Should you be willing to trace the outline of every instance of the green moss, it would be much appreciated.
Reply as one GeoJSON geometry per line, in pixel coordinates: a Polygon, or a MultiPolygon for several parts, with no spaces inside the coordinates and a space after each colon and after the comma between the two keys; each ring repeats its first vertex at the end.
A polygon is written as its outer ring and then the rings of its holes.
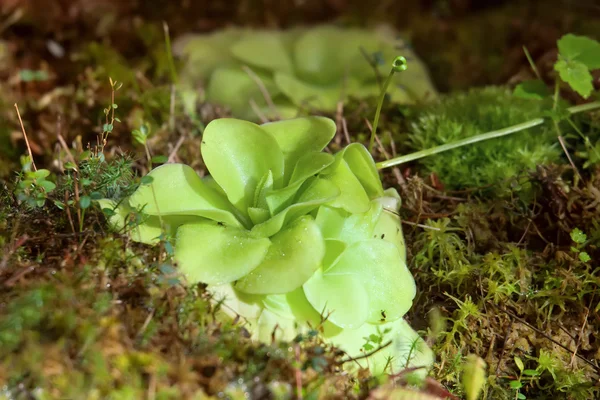
{"type": "MultiPolygon", "coordinates": [[[[539,166],[560,160],[561,150],[555,132],[547,126],[533,128],[504,137],[464,147],[426,158],[421,161],[426,170],[437,175],[447,189],[479,188],[491,185],[498,185],[493,191],[497,195],[509,190],[519,189],[522,184],[524,190],[529,190],[522,178],[539,166]]],[[[414,150],[421,150],[451,142],[456,140],[499,129],[540,117],[551,105],[544,101],[520,99],[513,96],[507,88],[489,87],[449,95],[437,103],[418,110],[415,116],[410,118],[410,133],[409,138],[414,150]]]]}

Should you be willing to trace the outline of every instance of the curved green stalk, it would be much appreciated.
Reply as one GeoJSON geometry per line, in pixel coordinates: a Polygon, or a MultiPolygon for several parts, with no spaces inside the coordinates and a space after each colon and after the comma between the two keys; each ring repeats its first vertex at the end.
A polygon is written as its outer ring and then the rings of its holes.
{"type": "MultiPolygon", "coordinates": [[[[490,139],[497,138],[543,124],[547,120],[544,118],[536,118],[522,123],[498,130],[485,133],[438,146],[377,163],[376,165],[378,169],[382,169],[392,167],[432,155],[456,148],[490,139]]],[[[600,108],[600,102],[593,102],[585,104],[571,107],[566,110],[571,114],[575,114],[600,108]]]]}
{"type": "Polygon", "coordinates": [[[372,131],[369,143],[369,152],[372,152],[373,148],[378,124],[381,110],[386,93],[393,76],[395,72],[403,71],[407,69],[407,62],[405,58],[401,56],[394,58],[390,72],[383,85],[377,107],[372,129],[372,131]]]}

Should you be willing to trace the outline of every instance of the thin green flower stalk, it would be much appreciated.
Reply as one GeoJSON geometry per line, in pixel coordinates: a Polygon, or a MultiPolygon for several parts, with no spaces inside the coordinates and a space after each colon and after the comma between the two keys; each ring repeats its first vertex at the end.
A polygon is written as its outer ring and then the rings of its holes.
{"type": "Polygon", "coordinates": [[[374,144],[381,111],[384,100],[387,93],[388,88],[393,76],[397,72],[405,71],[407,68],[407,62],[405,57],[399,55],[394,61],[391,69],[383,85],[377,107],[371,134],[368,148],[370,152],[372,152],[374,144]]]}
{"type": "MultiPolygon", "coordinates": [[[[508,135],[534,127],[542,124],[548,121],[548,118],[536,118],[531,120],[498,130],[489,132],[466,138],[442,145],[430,148],[410,154],[397,157],[376,163],[377,169],[381,170],[433,155],[446,151],[487,140],[497,138],[508,135]]],[[[568,113],[572,115],[600,108],[600,102],[589,103],[571,107],[567,109],[568,113]]]]}

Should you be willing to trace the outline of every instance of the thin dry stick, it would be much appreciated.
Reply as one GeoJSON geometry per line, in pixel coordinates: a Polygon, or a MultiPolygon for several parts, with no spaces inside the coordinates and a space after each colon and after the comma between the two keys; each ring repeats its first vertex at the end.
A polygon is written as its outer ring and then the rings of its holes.
{"type": "Polygon", "coordinates": [[[77,164],[64,139],[60,133],[57,133],[57,138],[61,146],[66,151],[68,159],[74,164],[75,171],[77,171],[77,164]]]}
{"type": "Polygon", "coordinates": [[[343,103],[344,102],[340,101],[337,103],[336,110],[335,120],[336,124],[336,134],[334,137],[335,144],[340,145],[341,145],[341,138],[338,134],[342,129],[343,107],[343,103]]]}
{"type": "Polygon", "coordinates": [[[8,287],[13,286],[16,282],[27,274],[31,272],[35,269],[35,266],[31,265],[26,268],[24,268],[17,272],[7,280],[4,282],[4,286],[8,287]]]}
{"type": "Polygon", "coordinates": [[[138,332],[136,336],[139,337],[143,334],[149,325],[154,315],[155,310],[152,310],[148,315],[143,324],[138,332]]]}
{"type": "Polygon", "coordinates": [[[393,343],[392,342],[391,340],[369,352],[365,353],[360,356],[355,357],[351,357],[337,362],[337,365],[341,365],[352,361],[356,361],[367,358],[371,356],[389,346],[393,343]]]}
{"type": "Polygon", "coordinates": [[[252,97],[249,101],[250,106],[261,121],[261,123],[265,123],[268,122],[268,118],[264,115],[252,97]]]}
{"type": "Polygon", "coordinates": [[[579,179],[583,180],[583,179],[573,161],[565,145],[563,137],[559,134],[558,139],[560,144],[570,163],[575,172],[579,178],[579,179]]]}
{"type": "MultiPolygon", "coordinates": [[[[64,139],[60,133],[58,132],[57,137],[61,145],[65,150],[69,159],[74,165],[74,178],[75,199],[78,205],[80,198],[79,194],[78,181],[78,175],[77,164],[64,139]]],[[[77,206],[76,209],[78,220],[79,226],[82,227],[82,219],[81,210],[79,206],[77,206]]],[[[69,207],[67,202],[64,206],[68,209],[69,207]]]]}
{"type": "Polygon", "coordinates": [[[175,85],[171,85],[170,102],[169,124],[169,130],[172,132],[176,131],[175,130],[175,114],[176,94],[175,85]]]}
{"type": "Polygon", "coordinates": [[[268,91],[259,76],[254,73],[249,67],[243,66],[242,68],[250,77],[257,85],[269,107],[272,111],[276,119],[282,119],[268,91]]]}
{"type": "Polygon", "coordinates": [[[542,336],[560,347],[569,353],[574,354],[580,359],[593,368],[597,372],[595,373],[600,373],[600,367],[584,357],[571,351],[568,347],[557,341],[538,328],[532,325],[528,322],[502,307],[491,302],[488,302],[489,304],[505,313],[514,319],[522,323],[542,336]]]}
{"type": "Polygon", "coordinates": [[[585,314],[583,323],[579,333],[579,337],[577,341],[575,343],[576,345],[575,350],[571,358],[570,363],[570,367],[572,367],[574,363],[577,352],[581,344],[583,337],[586,325],[587,325],[587,321],[589,314],[589,308],[586,308],[586,312],[585,314]]]}
{"type": "MultiPolygon", "coordinates": [[[[18,239],[16,239],[16,235],[13,235],[12,241],[13,245],[11,246],[7,246],[1,261],[0,264],[0,271],[4,269],[7,265],[9,259],[16,251],[20,247],[30,238],[25,234],[18,239]]],[[[18,219],[17,222],[16,227],[18,227],[19,221],[18,219]]],[[[15,231],[16,234],[16,228],[15,231]]]]}
{"type": "Polygon", "coordinates": [[[512,319],[508,321],[510,322],[507,331],[505,335],[505,341],[504,339],[502,350],[497,364],[496,367],[495,375],[498,375],[501,362],[504,356],[509,338],[513,328],[514,321],[512,319]]]}
{"type": "Polygon", "coordinates": [[[179,139],[178,141],[171,152],[168,157],[167,163],[171,163],[175,162],[175,158],[179,149],[182,145],[185,139],[185,136],[182,135],[179,139]]]}
{"type": "Polygon", "coordinates": [[[405,220],[401,220],[402,223],[405,224],[419,227],[423,229],[438,231],[441,231],[441,229],[436,227],[430,226],[425,225],[409,221],[405,220]]]}
{"type": "Polygon", "coordinates": [[[28,139],[24,126],[19,110],[17,103],[15,103],[14,106],[16,110],[22,131],[26,144],[28,151],[32,163],[33,171],[37,171],[30,145],[28,139]]]}
{"type": "Polygon", "coordinates": [[[67,215],[73,234],[77,233],[76,232],[74,224],[68,203],[69,199],[69,192],[67,191],[65,191],[65,199],[64,197],[65,204],[65,208],[67,215]]]}
{"type": "Polygon", "coordinates": [[[153,373],[150,375],[150,379],[148,387],[148,392],[147,399],[150,400],[155,400],[156,396],[156,390],[157,384],[156,375],[157,374],[153,373]]]}
{"type": "Polygon", "coordinates": [[[346,140],[348,144],[351,144],[352,142],[350,138],[347,126],[347,122],[345,117],[342,117],[342,131],[346,140]]]}

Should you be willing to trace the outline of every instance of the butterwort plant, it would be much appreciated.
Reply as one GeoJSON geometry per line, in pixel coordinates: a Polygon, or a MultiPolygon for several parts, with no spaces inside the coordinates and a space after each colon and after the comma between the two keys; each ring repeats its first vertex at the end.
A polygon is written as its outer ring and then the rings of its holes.
{"type": "Polygon", "coordinates": [[[244,317],[257,340],[270,341],[274,331],[280,339],[293,339],[301,330],[322,325],[325,338],[354,356],[364,355],[370,338],[377,337],[392,343],[371,356],[367,363],[375,374],[387,368],[396,371],[408,366],[419,367],[432,364],[432,354],[421,338],[402,318],[411,306],[417,288],[407,267],[405,245],[399,218],[400,197],[394,189],[384,190],[372,156],[362,144],[353,143],[334,155],[323,151],[335,134],[335,122],[325,117],[306,117],[262,124],[235,119],[217,119],[208,124],[202,137],[201,154],[210,175],[202,178],[188,165],[166,164],[151,171],[137,190],[117,206],[108,200],[101,201],[102,207],[111,209],[110,223],[117,229],[127,228],[128,215],[135,214],[139,219],[129,234],[137,241],[153,244],[164,234],[175,236],[174,259],[189,283],[203,282],[225,302],[224,310],[244,317]]]}
{"type": "Polygon", "coordinates": [[[395,57],[399,47],[411,64],[410,70],[396,76],[386,92],[393,101],[399,103],[413,103],[423,99],[436,97],[436,91],[429,77],[426,67],[408,45],[389,27],[379,26],[374,29],[346,28],[334,25],[322,25],[308,28],[297,28],[283,31],[269,30],[229,29],[210,34],[186,36],[179,39],[175,45],[176,52],[183,60],[182,81],[193,86],[204,85],[206,101],[229,107],[234,117],[255,120],[261,114],[274,119],[278,116],[289,118],[297,116],[300,110],[312,110],[335,111],[338,103],[351,96],[357,98],[375,97],[380,93],[389,65],[395,57]]]}
{"type": "MultiPolygon", "coordinates": [[[[191,167],[181,164],[166,164],[151,171],[132,195],[118,203],[108,199],[99,200],[114,228],[127,230],[134,240],[154,245],[166,236],[175,238],[174,257],[189,283],[204,282],[213,293],[224,296],[225,310],[246,320],[256,340],[269,341],[275,335],[282,339],[291,339],[301,330],[311,326],[322,325],[324,337],[354,357],[364,356],[372,372],[377,373],[411,367],[429,367],[433,361],[432,351],[402,317],[410,308],[417,289],[406,264],[405,245],[399,216],[400,198],[394,188],[383,190],[378,170],[471,144],[512,134],[545,123],[542,117],[377,163],[362,144],[352,143],[334,155],[323,151],[335,134],[336,128],[332,120],[321,117],[304,117],[259,125],[238,119],[218,119],[208,124],[202,137],[201,154],[210,175],[200,178],[191,167]],[[389,340],[373,352],[368,349],[385,341],[389,340]]],[[[406,70],[406,58],[396,57],[382,91],[386,89],[395,73],[406,70]]],[[[570,115],[599,108],[600,102],[595,102],[565,109],[570,115]]],[[[382,94],[370,142],[374,141],[382,94]]]]}

